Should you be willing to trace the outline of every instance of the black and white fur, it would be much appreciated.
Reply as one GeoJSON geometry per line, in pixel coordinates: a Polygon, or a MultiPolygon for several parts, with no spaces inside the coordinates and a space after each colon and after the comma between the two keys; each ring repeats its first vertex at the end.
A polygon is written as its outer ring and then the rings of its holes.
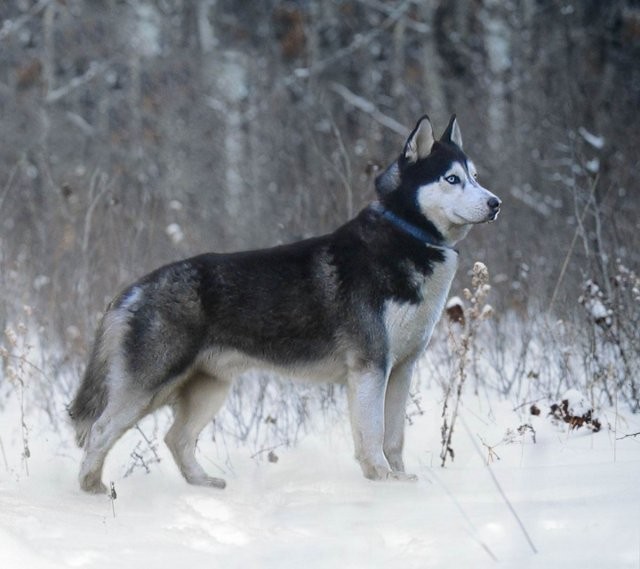
{"type": "Polygon", "coordinates": [[[164,440],[188,483],[223,488],[224,480],[209,476],[195,459],[197,437],[219,410],[235,378],[252,369],[267,369],[295,378],[346,383],[356,457],[366,478],[403,480],[416,478],[405,473],[403,457],[405,405],[415,364],[427,345],[444,306],[457,265],[457,253],[452,247],[476,224],[496,219],[501,201],[477,182],[474,165],[463,152],[460,131],[454,115],[441,139],[435,140],[430,120],[424,116],[410,135],[400,156],[376,181],[379,199],[333,233],[279,247],[232,254],[205,254],[164,266],[129,286],[110,304],[100,324],[84,378],[69,409],[84,456],[79,475],[81,488],[95,494],[106,490],[101,478],[105,457],[116,441],[138,421],[164,404],[173,406],[175,419],[164,440]]]}

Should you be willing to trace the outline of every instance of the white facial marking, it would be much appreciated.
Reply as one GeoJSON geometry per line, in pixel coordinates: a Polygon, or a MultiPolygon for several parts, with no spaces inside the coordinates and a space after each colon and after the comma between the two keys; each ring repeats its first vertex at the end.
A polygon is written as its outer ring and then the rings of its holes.
{"type": "Polygon", "coordinates": [[[423,186],[418,189],[418,203],[425,216],[433,222],[448,242],[455,242],[465,236],[469,229],[469,225],[490,221],[496,213],[489,205],[489,200],[497,197],[478,183],[476,169],[472,162],[468,161],[466,166],[459,162],[454,162],[439,180],[423,186]]]}

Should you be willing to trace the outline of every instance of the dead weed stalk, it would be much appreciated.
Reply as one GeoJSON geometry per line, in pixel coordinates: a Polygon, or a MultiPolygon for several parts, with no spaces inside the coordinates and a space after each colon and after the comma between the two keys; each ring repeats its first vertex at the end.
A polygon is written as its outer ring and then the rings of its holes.
{"type": "Polygon", "coordinates": [[[442,446],[440,456],[442,468],[448,459],[454,460],[455,454],[452,444],[452,440],[465,383],[469,374],[469,366],[473,364],[477,350],[475,343],[476,333],[481,322],[492,316],[493,308],[485,301],[491,289],[489,282],[489,273],[487,268],[482,262],[475,262],[472,272],[472,290],[464,289],[463,293],[468,305],[459,299],[452,299],[447,307],[447,313],[452,321],[451,337],[457,359],[455,368],[450,381],[445,390],[442,412],[441,442],[442,446]]]}

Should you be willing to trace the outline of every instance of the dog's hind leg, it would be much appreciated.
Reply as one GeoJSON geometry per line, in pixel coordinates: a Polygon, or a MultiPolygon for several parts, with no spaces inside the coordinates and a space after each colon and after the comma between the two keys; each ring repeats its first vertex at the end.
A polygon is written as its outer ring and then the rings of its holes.
{"type": "Polygon", "coordinates": [[[104,462],[109,451],[112,447],[123,434],[150,411],[152,396],[129,392],[121,394],[117,392],[110,395],[106,407],[100,416],[92,426],[88,435],[85,445],[85,453],[81,467],[79,476],[81,488],[89,493],[106,493],[107,489],[101,480],[104,462]]]}
{"type": "Polygon", "coordinates": [[[211,487],[222,488],[226,487],[226,482],[222,479],[209,476],[195,458],[195,454],[197,438],[208,422],[212,420],[216,413],[225,401],[231,382],[221,380],[206,374],[200,373],[192,377],[179,391],[174,407],[174,423],[165,437],[165,441],[171,452],[176,463],[187,482],[191,484],[211,487]]]}

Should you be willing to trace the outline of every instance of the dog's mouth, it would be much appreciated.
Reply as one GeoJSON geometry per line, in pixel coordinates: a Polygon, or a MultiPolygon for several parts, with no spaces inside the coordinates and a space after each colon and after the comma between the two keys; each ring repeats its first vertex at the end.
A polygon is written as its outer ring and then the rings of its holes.
{"type": "Polygon", "coordinates": [[[458,223],[462,225],[474,225],[486,223],[493,223],[497,218],[500,212],[500,208],[492,210],[484,217],[479,219],[470,219],[455,212],[455,214],[458,219],[458,223]]]}

